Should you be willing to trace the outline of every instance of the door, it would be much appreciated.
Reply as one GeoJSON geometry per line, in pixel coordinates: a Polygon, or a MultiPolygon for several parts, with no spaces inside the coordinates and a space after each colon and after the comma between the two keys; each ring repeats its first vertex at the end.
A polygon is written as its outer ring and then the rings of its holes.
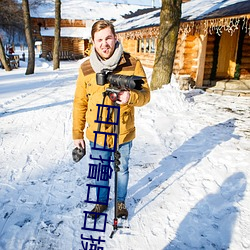
{"type": "Polygon", "coordinates": [[[218,79],[229,78],[233,78],[234,76],[236,64],[236,60],[238,47],[239,31],[240,30],[236,30],[233,34],[232,37],[229,32],[225,31],[221,34],[221,37],[219,47],[219,51],[217,68],[216,77],[218,79]]]}

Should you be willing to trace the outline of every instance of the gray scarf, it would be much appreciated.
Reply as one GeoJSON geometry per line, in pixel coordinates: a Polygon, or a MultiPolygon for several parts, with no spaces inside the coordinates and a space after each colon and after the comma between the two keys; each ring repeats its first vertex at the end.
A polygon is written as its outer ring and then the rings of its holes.
{"type": "Polygon", "coordinates": [[[110,58],[106,60],[102,60],[100,56],[97,53],[93,45],[92,51],[90,55],[90,63],[93,69],[96,73],[100,73],[103,69],[106,69],[112,71],[116,68],[119,62],[123,52],[123,48],[120,42],[117,41],[115,47],[114,53],[113,54],[110,58]]]}

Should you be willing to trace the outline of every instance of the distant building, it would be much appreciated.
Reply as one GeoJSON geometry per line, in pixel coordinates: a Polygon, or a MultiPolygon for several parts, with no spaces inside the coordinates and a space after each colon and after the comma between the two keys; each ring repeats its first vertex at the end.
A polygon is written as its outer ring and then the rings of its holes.
{"type": "MultiPolygon", "coordinates": [[[[62,0],[61,9],[61,34],[60,55],[60,59],[78,59],[82,58],[90,53],[91,39],[91,29],[92,25],[96,20],[103,19],[114,21],[122,15],[127,14],[140,8],[147,8],[143,6],[124,4],[113,4],[115,3],[76,0],[62,0]]],[[[31,10],[31,16],[33,35],[35,42],[40,41],[41,43],[41,57],[49,59],[52,59],[52,55],[54,43],[54,33],[55,15],[54,11],[55,7],[53,2],[49,1],[41,5],[38,8],[31,10]]]]}

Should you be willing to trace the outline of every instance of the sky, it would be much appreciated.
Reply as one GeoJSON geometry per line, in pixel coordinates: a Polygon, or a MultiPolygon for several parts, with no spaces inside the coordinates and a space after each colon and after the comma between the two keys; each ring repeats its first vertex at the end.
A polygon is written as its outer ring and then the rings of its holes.
{"type": "MultiPolygon", "coordinates": [[[[218,249],[243,250],[250,249],[250,212],[249,208],[250,200],[250,98],[225,96],[206,93],[198,89],[180,90],[177,81],[173,76],[170,84],[151,92],[151,101],[145,106],[136,108],[135,114],[136,126],[136,138],[133,142],[129,166],[130,175],[126,205],[130,215],[124,225],[130,228],[120,228],[110,240],[114,215],[114,195],[113,178],[110,183],[111,192],[106,224],[100,219],[96,225],[101,228],[106,225],[106,229],[102,232],[82,229],[84,224],[84,211],[90,211],[94,205],[85,202],[87,195],[87,185],[93,182],[88,178],[89,146],[86,139],[87,154],[80,162],[74,163],[72,159],[73,144],[71,131],[72,125],[72,104],[78,70],[83,60],[61,62],[59,70],[53,71],[53,64],[36,55],[35,74],[25,75],[27,62],[20,61],[20,68],[7,72],[0,68],[0,250],[83,250],[81,238],[100,237],[105,241],[98,245],[108,250],[169,250],[218,249]]],[[[145,68],[149,84],[153,70],[145,68]]],[[[87,221],[88,228],[93,228],[93,221],[87,221]]],[[[24,53],[16,48],[16,53],[24,53]]]]}

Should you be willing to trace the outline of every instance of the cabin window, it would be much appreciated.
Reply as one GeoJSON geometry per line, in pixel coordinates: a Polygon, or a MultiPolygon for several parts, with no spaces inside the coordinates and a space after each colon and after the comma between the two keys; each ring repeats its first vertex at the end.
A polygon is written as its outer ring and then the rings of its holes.
{"type": "Polygon", "coordinates": [[[150,46],[150,53],[155,53],[155,38],[151,38],[150,41],[151,39],[150,46]]]}
{"type": "Polygon", "coordinates": [[[137,52],[140,53],[155,53],[155,38],[141,38],[143,39],[138,39],[137,42],[137,52]]]}

